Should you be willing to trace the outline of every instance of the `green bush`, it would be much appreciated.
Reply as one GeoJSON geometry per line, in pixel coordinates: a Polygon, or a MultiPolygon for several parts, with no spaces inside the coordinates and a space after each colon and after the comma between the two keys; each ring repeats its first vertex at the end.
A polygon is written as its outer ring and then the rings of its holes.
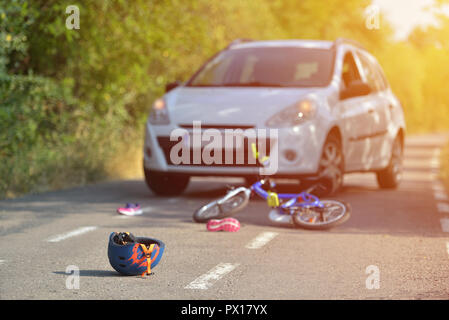
{"type": "Polygon", "coordinates": [[[395,92],[404,105],[409,132],[444,128],[449,126],[448,99],[446,85],[449,76],[447,69],[441,67],[449,64],[449,48],[447,44],[449,25],[448,20],[438,28],[415,31],[408,42],[398,43],[391,41],[391,29],[383,18],[379,30],[366,30],[363,11],[371,2],[367,0],[328,1],[325,6],[315,0],[228,0],[224,1],[202,0],[132,0],[81,0],[11,0],[0,2],[0,198],[125,176],[131,166],[141,172],[142,129],[153,100],[163,93],[163,87],[167,82],[187,79],[206,59],[236,38],[273,39],[298,38],[331,40],[342,36],[357,40],[365,45],[380,61],[395,92]],[[80,10],[80,30],[70,30],[65,27],[66,14],[65,10],[68,5],[77,5],[80,10]]]}
{"type": "Polygon", "coordinates": [[[118,153],[122,159],[127,157],[141,171],[141,152],[143,123],[154,99],[161,94],[165,83],[177,79],[186,79],[204,60],[238,36],[262,38],[281,34],[267,6],[257,1],[244,2],[233,0],[224,2],[167,0],[157,1],[85,1],[78,3],[81,21],[79,30],[65,29],[65,7],[73,1],[37,0],[13,0],[0,6],[0,120],[2,124],[0,132],[0,198],[10,196],[96,181],[107,178],[120,177],[128,170],[116,160],[118,153]]]}
{"type": "Polygon", "coordinates": [[[0,116],[1,129],[0,134],[0,177],[0,198],[13,196],[34,191],[40,191],[72,185],[81,184],[98,180],[106,177],[104,159],[113,152],[114,144],[107,140],[117,138],[110,126],[108,119],[90,119],[89,128],[95,127],[95,130],[83,130],[79,124],[86,121],[75,111],[75,101],[70,95],[67,87],[56,85],[52,80],[31,76],[2,76],[0,80],[1,103],[0,116]],[[108,145],[107,149],[98,146],[108,145]]]}

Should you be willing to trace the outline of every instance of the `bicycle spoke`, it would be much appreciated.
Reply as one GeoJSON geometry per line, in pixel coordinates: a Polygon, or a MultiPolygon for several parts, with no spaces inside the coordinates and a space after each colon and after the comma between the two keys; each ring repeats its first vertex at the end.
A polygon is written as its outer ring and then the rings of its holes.
{"type": "Polygon", "coordinates": [[[341,218],[345,214],[345,209],[342,205],[337,202],[333,203],[326,202],[323,207],[310,207],[304,208],[306,207],[290,208],[298,211],[298,215],[301,221],[308,224],[327,224],[337,220],[341,218]]]}

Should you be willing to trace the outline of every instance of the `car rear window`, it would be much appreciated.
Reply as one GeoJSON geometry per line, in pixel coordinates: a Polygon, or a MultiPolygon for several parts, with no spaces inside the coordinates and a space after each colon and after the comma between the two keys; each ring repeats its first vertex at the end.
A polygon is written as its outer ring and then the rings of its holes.
{"type": "Polygon", "coordinates": [[[240,87],[300,87],[325,86],[329,84],[332,76],[334,51],[330,49],[302,48],[291,47],[266,47],[262,48],[239,48],[222,51],[203,66],[192,78],[186,86],[198,86],[215,87],[219,86],[240,87]]]}

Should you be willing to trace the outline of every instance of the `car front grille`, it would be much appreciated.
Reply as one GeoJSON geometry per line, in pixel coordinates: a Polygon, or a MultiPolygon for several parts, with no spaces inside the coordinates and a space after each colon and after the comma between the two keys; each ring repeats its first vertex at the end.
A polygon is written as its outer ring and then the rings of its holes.
{"type": "MultiPolygon", "coordinates": [[[[232,149],[221,149],[221,160],[218,164],[214,162],[210,164],[205,163],[203,157],[200,157],[201,159],[200,163],[193,163],[193,156],[194,150],[191,148],[188,149],[189,155],[189,163],[180,163],[179,166],[198,166],[221,167],[258,167],[253,157],[250,143],[255,141],[258,145],[264,142],[259,139],[251,139],[251,142],[247,137],[243,137],[243,146],[238,151],[236,148],[232,149]],[[232,163],[226,163],[227,159],[232,159],[232,163]],[[240,163],[237,163],[237,159],[244,160],[240,163]],[[232,158],[230,157],[232,152],[232,158]],[[226,160],[226,154],[228,157],[226,160]]],[[[163,152],[167,164],[174,165],[174,164],[170,156],[170,152],[173,146],[179,143],[182,139],[180,138],[176,141],[170,141],[170,137],[166,136],[159,136],[157,139],[159,145],[163,152]]],[[[267,155],[270,155],[270,138],[265,136],[264,141],[267,155]]],[[[202,155],[204,146],[200,150],[196,150],[197,153],[202,155]]],[[[210,151],[211,156],[214,156],[214,151],[210,151]]]]}

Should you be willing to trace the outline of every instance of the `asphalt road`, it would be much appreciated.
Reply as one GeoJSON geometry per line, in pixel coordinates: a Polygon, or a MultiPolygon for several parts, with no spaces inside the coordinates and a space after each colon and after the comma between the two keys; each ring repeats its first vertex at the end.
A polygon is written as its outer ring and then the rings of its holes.
{"type": "Polygon", "coordinates": [[[449,200],[437,177],[438,167],[438,151],[447,139],[442,134],[408,137],[406,145],[404,181],[398,190],[379,190],[373,174],[355,174],[346,176],[344,189],[334,197],[349,202],[353,209],[352,217],[343,225],[329,231],[314,231],[272,226],[267,217],[268,210],[263,200],[255,200],[243,211],[236,216],[243,226],[237,233],[207,232],[205,225],[192,222],[192,212],[201,205],[224,194],[226,183],[240,184],[240,179],[229,180],[213,178],[194,179],[184,195],[171,198],[154,197],[142,181],[119,181],[30,196],[0,202],[0,299],[449,299],[449,200]],[[119,276],[109,264],[107,256],[107,240],[111,231],[129,231],[137,235],[159,238],[167,244],[162,262],[154,269],[154,275],[145,278],[119,276]],[[121,217],[114,210],[127,202],[139,202],[145,209],[141,217],[121,217]],[[79,267],[79,289],[67,287],[67,266],[79,267]]]}

